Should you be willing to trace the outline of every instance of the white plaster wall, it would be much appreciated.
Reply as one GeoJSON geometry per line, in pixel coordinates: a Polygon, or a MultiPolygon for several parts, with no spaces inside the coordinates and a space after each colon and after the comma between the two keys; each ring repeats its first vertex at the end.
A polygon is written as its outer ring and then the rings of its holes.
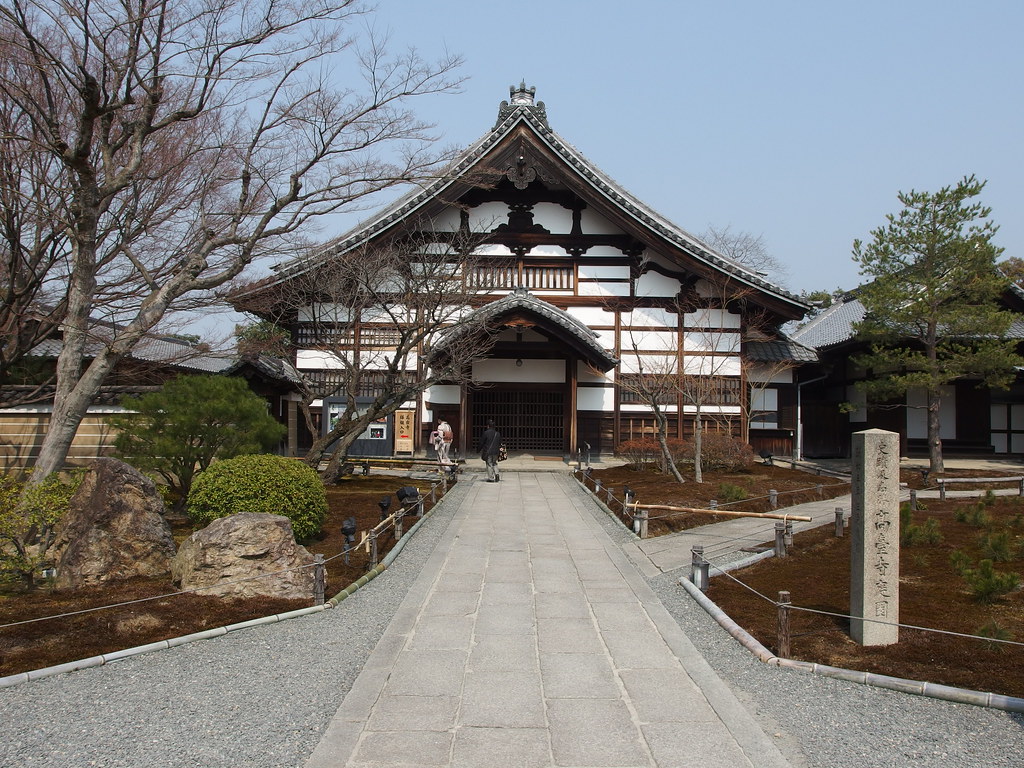
{"type": "MultiPolygon", "coordinates": [[[[624,413],[652,413],[651,409],[647,406],[638,404],[622,404],[620,407],[620,411],[624,413]]],[[[662,405],[660,407],[663,413],[676,413],[678,408],[674,405],[662,405]]]]}
{"type": "Polygon", "coordinates": [[[639,326],[677,328],[677,314],[660,308],[636,308],[632,312],[622,312],[622,326],[639,326]]]}
{"type": "Polygon", "coordinates": [[[298,350],[296,356],[296,365],[299,368],[310,369],[337,370],[343,367],[342,360],[338,355],[317,350],[298,350]]]}
{"type": "Polygon", "coordinates": [[[460,210],[454,206],[450,206],[431,218],[429,225],[434,231],[441,232],[449,232],[458,231],[460,224],[460,210]]]}
{"type": "Polygon", "coordinates": [[[688,375],[719,376],[739,376],[741,372],[741,364],[739,358],[730,356],[689,355],[683,357],[683,372],[688,375]]]}
{"type": "Polygon", "coordinates": [[[688,331],[684,333],[683,348],[685,352],[718,352],[739,354],[740,348],[740,333],[728,331],[709,331],[688,331]]]}
{"type": "Polygon", "coordinates": [[[641,373],[641,366],[644,373],[652,374],[675,373],[677,362],[675,354],[666,355],[650,354],[641,356],[624,350],[621,354],[620,373],[641,373]]]}
{"type": "Polygon", "coordinates": [[[591,208],[584,208],[581,213],[581,229],[584,234],[622,234],[622,230],[603,217],[598,214],[591,208]]]}
{"type": "Polygon", "coordinates": [[[579,320],[589,327],[598,326],[609,326],[614,327],[615,323],[615,314],[612,312],[599,307],[569,307],[566,311],[571,316],[579,320]]]}
{"type": "Polygon", "coordinates": [[[603,279],[607,278],[620,279],[629,279],[630,275],[630,268],[626,265],[580,265],[578,269],[579,278],[603,279]]]}
{"type": "MultiPolygon", "coordinates": [[[[907,438],[923,439],[927,438],[927,393],[922,389],[912,389],[907,392],[907,438]]],[[[941,390],[940,417],[940,439],[956,439],[956,418],[955,389],[950,386],[943,386],[941,390]]]]}
{"type": "Polygon", "coordinates": [[[756,383],[788,384],[793,383],[794,368],[787,368],[784,370],[777,370],[777,364],[754,363],[749,366],[747,377],[749,382],[756,383]]]}
{"type": "Polygon", "coordinates": [[[628,297],[630,294],[630,287],[629,283],[580,283],[577,288],[579,296],[613,296],[628,297]]]}
{"type": "Polygon", "coordinates": [[[474,362],[472,371],[473,379],[480,382],[547,383],[565,383],[565,362],[561,360],[539,360],[523,359],[522,367],[516,366],[515,359],[493,358],[474,362]]]}
{"type": "Polygon", "coordinates": [[[676,333],[669,331],[653,331],[634,329],[623,329],[621,336],[621,342],[623,349],[636,349],[646,351],[675,352],[677,345],[676,333]]]}
{"type": "Polygon", "coordinates": [[[424,394],[424,400],[428,401],[434,404],[439,404],[456,405],[460,403],[460,387],[457,385],[433,385],[426,390],[424,394]]]}
{"type": "Polygon", "coordinates": [[[360,318],[363,322],[376,323],[411,322],[414,316],[414,311],[410,308],[401,304],[394,304],[387,307],[374,306],[362,309],[360,313],[360,318]]]}
{"type": "Polygon", "coordinates": [[[602,257],[614,257],[621,258],[623,255],[622,251],[612,246],[594,246],[588,249],[585,256],[602,257]]]}
{"type": "MultiPolygon", "coordinates": [[[[703,405],[700,409],[701,413],[706,416],[715,415],[738,415],[741,413],[739,406],[714,405],[703,405]]],[[[696,406],[692,405],[684,405],[683,413],[688,414],[695,414],[697,410],[696,406]]]]}
{"type": "Polygon", "coordinates": [[[673,297],[679,292],[681,284],[677,279],[668,277],[656,272],[647,272],[639,276],[636,282],[636,295],[648,297],[673,297]]]}
{"type": "Polygon", "coordinates": [[[545,227],[549,232],[557,234],[570,234],[572,227],[572,212],[555,203],[538,203],[533,206],[534,223],[545,227]]]}
{"type": "Polygon", "coordinates": [[[470,209],[468,213],[470,231],[475,232],[490,232],[502,223],[508,223],[508,206],[504,203],[495,201],[482,204],[470,209]]]}
{"type": "Polygon", "coordinates": [[[563,257],[568,258],[569,255],[562,246],[548,244],[533,247],[528,253],[528,255],[537,256],[563,257]]]}
{"type": "Polygon", "coordinates": [[[511,256],[512,252],[505,244],[484,244],[474,249],[474,254],[485,256],[511,256]]]}
{"type": "Polygon", "coordinates": [[[612,412],[614,408],[615,392],[613,388],[577,387],[577,410],[582,411],[599,411],[612,412]]]}
{"type": "Polygon", "coordinates": [[[684,314],[684,325],[688,327],[707,328],[739,329],[741,325],[741,315],[718,309],[702,309],[694,312],[684,314]]]}

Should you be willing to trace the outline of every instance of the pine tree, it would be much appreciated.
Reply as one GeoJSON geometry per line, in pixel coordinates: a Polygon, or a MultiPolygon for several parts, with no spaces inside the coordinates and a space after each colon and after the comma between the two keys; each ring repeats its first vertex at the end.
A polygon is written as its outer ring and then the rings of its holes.
{"type": "Polygon", "coordinates": [[[872,279],[858,294],[868,313],[856,331],[872,344],[870,352],[854,360],[872,374],[863,384],[870,402],[889,402],[916,389],[926,393],[928,447],[931,473],[943,472],[942,444],[940,437],[940,406],[944,386],[961,379],[977,380],[979,386],[1006,387],[1013,381],[1015,367],[1024,362],[1016,352],[1016,343],[1005,336],[1014,316],[1000,306],[999,299],[1009,282],[995,264],[1001,249],[991,241],[998,228],[988,219],[991,209],[974,200],[986,185],[972,175],[935,193],[913,191],[897,195],[903,210],[887,216],[887,224],[872,231],[872,242],[855,241],[853,253],[862,274],[872,279]]]}

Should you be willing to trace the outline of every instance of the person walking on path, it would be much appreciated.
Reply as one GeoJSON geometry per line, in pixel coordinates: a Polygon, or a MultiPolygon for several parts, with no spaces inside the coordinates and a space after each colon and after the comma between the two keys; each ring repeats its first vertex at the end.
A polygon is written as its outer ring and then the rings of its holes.
{"type": "Polygon", "coordinates": [[[440,419],[437,425],[434,444],[439,463],[443,465],[451,464],[449,453],[453,438],[453,430],[446,420],[440,419]]]}
{"type": "Polygon", "coordinates": [[[485,462],[488,477],[486,482],[500,482],[500,475],[497,469],[497,462],[502,440],[501,434],[496,429],[494,420],[488,420],[486,429],[481,437],[480,450],[481,459],[485,462]]]}

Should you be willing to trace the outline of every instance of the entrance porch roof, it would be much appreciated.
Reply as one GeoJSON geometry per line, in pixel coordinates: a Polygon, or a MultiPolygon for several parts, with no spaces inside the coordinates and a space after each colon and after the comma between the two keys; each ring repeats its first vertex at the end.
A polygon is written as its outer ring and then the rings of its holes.
{"type": "Polygon", "coordinates": [[[464,319],[466,325],[454,328],[438,341],[434,348],[441,350],[457,342],[466,332],[465,328],[498,327],[509,321],[532,321],[535,327],[550,334],[569,346],[588,362],[603,371],[611,370],[620,362],[599,344],[597,334],[583,323],[565,311],[535,296],[526,287],[520,287],[505,296],[469,313],[464,319]]]}

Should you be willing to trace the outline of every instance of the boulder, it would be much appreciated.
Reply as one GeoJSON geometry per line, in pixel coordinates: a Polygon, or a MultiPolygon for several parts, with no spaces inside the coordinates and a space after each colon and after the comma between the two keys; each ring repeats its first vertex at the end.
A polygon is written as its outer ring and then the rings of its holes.
{"type": "Polygon", "coordinates": [[[171,529],[163,515],[165,506],[153,482],[134,468],[115,459],[102,458],[95,461],[85,475],[56,531],[53,550],[57,567],[56,587],[61,588],[76,588],[141,577],[162,576],[168,574],[175,549],[171,529]]]}
{"type": "Polygon", "coordinates": [[[306,549],[295,542],[290,521],[284,516],[258,513],[239,513],[218,519],[183,542],[172,563],[172,580],[181,590],[203,588],[202,593],[237,599],[261,596],[294,599],[312,599],[314,574],[310,566],[314,558],[306,549]]]}

